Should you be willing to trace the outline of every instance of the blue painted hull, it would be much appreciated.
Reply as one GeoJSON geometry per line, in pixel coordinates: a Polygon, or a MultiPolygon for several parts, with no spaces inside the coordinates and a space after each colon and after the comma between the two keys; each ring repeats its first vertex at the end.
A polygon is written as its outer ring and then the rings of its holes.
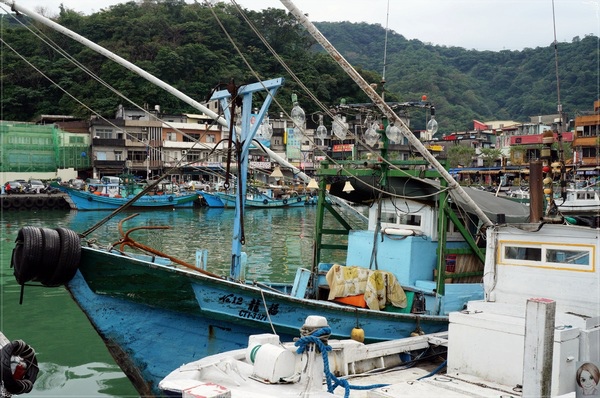
{"type": "MultiPolygon", "coordinates": [[[[78,210],[113,210],[122,206],[130,200],[134,196],[121,198],[98,195],[85,191],[70,189],[63,189],[68,195],[72,203],[71,206],[78,210]]],[[[148,208],[155,209],[184,208],[192,208],[199,195],[195,193],[182,195],[169,194],[165,195],[145,195],[141,197],[132,204],[129,208],[138,209],[148,208]]]]}
{"type": "MultiPolygon", "coordinates": [[[[124,371],[142,396],[160,396],[161,392],[158,388],[158,383],[169,373],[182,364],[224,351],[242,348],[247,344],[247,331],[242,331],[234,325],[209,319],[201,315],[169,310],[120,298],[95,293],[91,290],[80,272],[68,284],[70,293],[79,306],[88,316],[92,324],[119,365],[124,371]]],[[[251,333],[260,333],[258,329],[251,333]]]]}
{"type": "Polygon", "coordinates": [[[364,329],[368,342],[381,341],[408,336],[418,325],[426,334],[447,329],[448,317],[371,310],[340,305],[324,300],[297,298],[290,295],[239,283],[168,264],[165,259],[148,262],[114,253],[83,247],[78,274],[67,286],[72,296],[90,320],[118,363],[142,394],[158,393],[156,387],[161,379],[180,365],[211,354],[244,347],[249,335],[272,332],[273,328],[286,340],[298,335],[298,328],[308,315],[320,314],[326,317],[332,329],[332,338],[348,338],[352,329],[358,324],[364,329]]]}
{"type": "MultiPolygon", "coordinates": [[[[256,208],[274,208],[297,207],[301,207],[305,206],[307,200],[306,197],[301,195],[301,196],[294,197],[287,199],[273,199],[269,198],[251,199],[246,199],[245,203],[245,207],[256,208]]],[[[214,194],[218,196],[227,208],[235,208],[236,204],[236,197],[235,195],[218,192],[214,194]]]]}
{"type": "Polygon", "coordinates": [[[219,197],[214,194],[202,191],[197,191],[198,195],[202,197],[206,203],[207,206],[211,208],[224,208],[225,206],[223,202],[219,197]]]}

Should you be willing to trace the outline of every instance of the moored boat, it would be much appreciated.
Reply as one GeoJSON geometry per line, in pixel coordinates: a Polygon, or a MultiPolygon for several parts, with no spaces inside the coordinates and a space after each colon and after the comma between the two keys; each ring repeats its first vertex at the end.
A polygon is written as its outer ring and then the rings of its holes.
{"type": "MultiPolygon", "coordinates": [[[[244,202],[246,207],[255,208],[266,208],[289,207],[303,207],[309,200],[307,195],[287,195],[290,196],[277,199],[265,194],[256,193],[247,196],[244,202]]],[[[220,198],[226,208],[236,208],[236,195],[223,192],[215,192],[214,195],[220,198]]]]}
{"type": "Polygon", "coordinates": [[[565,215],[600,215],[600,190],[596,185],[578,187],[573,184],[566,188],[564,198],[560,195],[554,198],[554,202],[558,211],[565,215]]]}
{"type": "MultiPolygon", "coordinates": [[[[68,187],[61,187],[61,190],[67,194],[69,199],[68,202],[71,208],[75,210],[112,210],[120,208],[136,196],[132,194],[127,194],[123,196],[119,194],[110,195],[97,191],[92,192],[68,187]]],[[[134,209],[157,209],[188,208],[193,207],[195,202],[199,199],[198,195],[194,192],[181,194],[179,193],[146,194],[141,196],[131,203],[130,207],[134,209]]]]}
{"type": "MultiPolygon", "coordinates": [[[[594,395],[600,366],[600,265],[598,228],[534,222],[521,224],[499,225],[488,229],[484,287],[485,299],[469,301],[466,310],[450,313],[448,333],[416,335],[368,345],[352,340],[330,340],[331,328],[324,317],[308,317],[293,342],[281,343],[280,336],[272,334],[251,335],[245,348],[217,354],[178,366],[160,382],[159,386],[166,396],[179,397],[203,391],[217,391],[233,398],[250,397],[334,397],[342,390],[346,397],[418,397],[422,396],[531,397],[574,397],[594,395]]],[[[354,335],[358,337],[363,330],[356,328],[354,335]]]]}

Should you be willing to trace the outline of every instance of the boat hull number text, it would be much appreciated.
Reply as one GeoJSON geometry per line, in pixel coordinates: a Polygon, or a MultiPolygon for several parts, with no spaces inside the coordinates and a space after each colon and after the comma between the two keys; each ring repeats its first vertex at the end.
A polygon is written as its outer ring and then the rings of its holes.
{"type": "MultiPolygon", "coordinates": [[[[264,305],[262,300],[257,298],[246,300],[242,296],[238,296],[234,294],[227,294],[219,297],[219,303],[229,306],[237,306],[244,307],[239,310],[238,316],[241,318],[254,320],[263,322],[267,320],[267,316],[264,312],[264,305]]],[[[279,311],[279,304],[271,304],[268,308],[268,314],[272,316],[276,315],[279,311]]]]}

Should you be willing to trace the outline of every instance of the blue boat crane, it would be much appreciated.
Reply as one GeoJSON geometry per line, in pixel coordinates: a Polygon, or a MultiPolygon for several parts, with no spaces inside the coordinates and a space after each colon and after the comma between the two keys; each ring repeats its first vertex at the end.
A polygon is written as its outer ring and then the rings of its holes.
{"type": "MultiPolygon", "coordinates": [[[[239,146],[237,152],[239,157],[238,184],[238,195],[236,195],[236,204],[232,244],[232,257],[230,273],[230,279],[240,280],[241,270],[241,255],[244,242],[243,225],[243,213],[246,197],[249,151],[254,137],[278,89],[283,85],[284,79],[278,78],[240,87],[237,93],[238,97],[242,97],[241,130],[235,130],[235,143],[239,146]],[[252,103],[252,96],[254,92],[269,90],[268,94],[253,123],[251,123],[252,103]]],[[[231,93],[227,90],[217,91],[211,96],[211,100],[219,100],[229,126],[232,124],[230,108],[231,100],[231,93]]]]}

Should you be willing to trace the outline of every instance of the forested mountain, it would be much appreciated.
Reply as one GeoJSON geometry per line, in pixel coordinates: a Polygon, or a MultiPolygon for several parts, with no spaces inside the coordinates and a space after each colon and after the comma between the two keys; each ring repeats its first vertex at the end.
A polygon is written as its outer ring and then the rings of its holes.
{"type": "MultiPolygon", "coordinates": [[[[220,3],[212,8],[198,3],[187,4],[182,0],[146,0],[120,4],[88,16],[63,8],[55,21],[116,53],[199,101],[206,99],[215,87],[232,79],[238,84],[279,77],[287,79],[277,98],[289,111],[291,93],[295,91],[308,114],[320,110],[262,42],[257,34],[264,36],[273,50],[320,101],[327,106],[337,105],[342,97],[348,102],[366,102],[367,98],[294,19],[283,10],[271,9],[259,12],[245,10],[243,14],[234,6],[220,3]]],[[[388,35],[388,49],[385,81],[386,101],[415,101],[425,94],[435,104],[442,134],[472,128],[472,120],[509,119],[528,121],[529,116],[557,113],[557,91],[554,47],[550,38],[548,46],[520,51],[479,51],[425,44],[390,31],[388,35]]],[[[90,108],[106,117],[112,117],[118,105],[133,106],[94,79],[100,78],[135,103],[152,107],[158,103],[166,113],[197,112],[187,105],[133,73],[70,39],[23,16],[18,17],[25,27],[3,14],[2,28],[2,119],[28,121],[41,114],[72,114],[89,117],[90,108]],[[89,69],[89,76],[57,51],[58,47],[89,69]]],[[[572,117],[579,111],[590,110],[598,95],[598,37],[584,37],[558,46],[562,109],[572,117]]],[[[323,33],[369,82],[380,83],[382,78],[385,30],[381,25],[321,22],[316,24],[323,33]]],[[[424,120],[417,118],[411,127],[423,129],[424,120]]],[[[271,108],[275,115],[280,109],[271,108]]]]}

